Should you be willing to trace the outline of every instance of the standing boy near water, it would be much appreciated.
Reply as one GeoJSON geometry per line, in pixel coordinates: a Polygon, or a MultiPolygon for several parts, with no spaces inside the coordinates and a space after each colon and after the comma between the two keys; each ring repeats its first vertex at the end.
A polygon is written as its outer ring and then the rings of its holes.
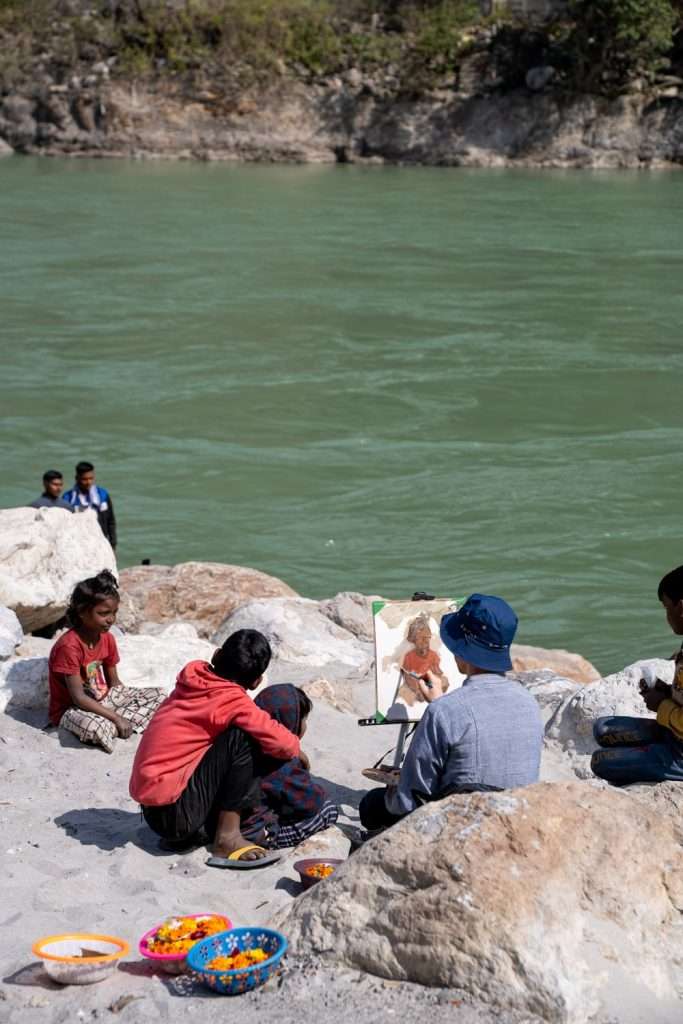
{"type": "MultiPolygon", "coordinates": [[[[646,708],[656,713],[656,719],[624,716],[610,716],[597,719],[593,729],[594,738],[602,749],[592,755],[591,768],[597,776],[618,785],[641,782],[683,781],[683,644],[674,656],[675,666],[673,685],[658,680],[650,687],[643,678],[640,682],[640,689],[646,708]]],[[[683,635],[683,566],[679,566],[663,577],[658,586],[658,597],[664,608],[668,624],[676,635],[683,635]]]]}
{"type": "Polygon", "coordinates": [[[75,512],[81,512],[91,508],[96,511],[100,527],[112,548],[116,548],[117,541],[116,524],[111,496],[107,490],[95,484],[95,473],[93,463],[82,461],[75,466],[75,487],[65,493],[64,498],[75,512]]]}
{"type": "Polygon", "coordinates": [[[63,477],[61,472],[54,470],[48,470],[43,475],[43,492],[40,497],[30,503],[29,507],[36,508],[48,507],[51,508],[61,508],[73,512],[74,510],[70,504],[61,497],[63,486],[63,477]]]}

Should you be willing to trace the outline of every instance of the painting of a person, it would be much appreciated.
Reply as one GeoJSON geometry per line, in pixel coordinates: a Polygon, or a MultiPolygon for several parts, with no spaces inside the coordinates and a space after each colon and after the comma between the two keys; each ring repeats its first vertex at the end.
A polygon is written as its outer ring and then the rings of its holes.
{"type": "Polygon", "coordinates": [[[402,658],[400,664],[400,682],[396,697],[411,707],[416,703],[423,703],[427,701],[426,691],[434,690],[433,696],[440,696],[447,691],[449,683],[441,667],[438,652],[431,647],[432,632],[428,616],[422,613],[411,621],[408,628],[406,638],[413,646],[402,658]]]}

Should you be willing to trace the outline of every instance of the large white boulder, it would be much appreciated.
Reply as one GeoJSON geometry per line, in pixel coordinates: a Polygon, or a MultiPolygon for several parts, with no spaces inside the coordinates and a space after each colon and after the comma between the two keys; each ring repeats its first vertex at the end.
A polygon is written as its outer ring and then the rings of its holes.
{"type": "Polygon", "coordinates": [[[6,659],[14,654],[17,647],[23,641],[23,632],[21,624],[16,615],[11,609],[0,606],[0,660],[6,659]]]}
{"type": "MultiPolygon", "coordinates": [[[[116,636],[121,660],[117,669],[124,685],[136,687],[159,687],[170,693],[181,667],[193,660],[210,660],[215,646],[198,637],[193,627],[172,625],[156,636],[116,636]]],[[[48,703],[48,657],[12,657],[0,663],[0,713],[11,706],[32,709],[46,708],[48,703]]]]}
{"type": "Polygon", "coordinates": [[[357,678],[367,673],[374,659],[374,652],[371,644],[337,623],[322,611],[318,602],[303,598],[272,598],[250,601],[242,605],[225,620],[212,639],[218,647],[233,632],[242,628],[257,629],[267,636],[273,649],[273,664],[269,672],[270,681],[283,680],[294,682],[309,681],[322,675],[330,680],[357,678]]]}
{"type": "Polygon", "coordinates": [[[574,781],[494,794],[459,795],[423,807],[361,848],[330,878],[296,901],[277,921],[297,954],[309,953],[389,979],[460,988],[506,1011],[526,1012],[558,1024],[584,1024],[595,1015],[625,1022],[646,1019],[675,1024],[683,1009],[683,854],[670,819],[655,809],[601,783],[586,784],[574,781]]]}
{"type": "Polygon", "coordinates": [[[643,717],[655,717],[645,706],[637,683],[648,671],[669,684],[673,680],[674,664],[671,660],[655,659],[645,659],[637,662],[588,686],[581,687],[564,699],[555,710],[546,727],[546,743],[560,750],[578,778],[591,778],[590,756],[597,746],[593,738],[593,724],[597,718],[612,715],[643,717]]]}
{"type": "Polygon", "coordinates": [[[62,509],[40,508],[0,509],[0,603],[15,612],[26,633],[57,621],[65,612],[71,592],[78,582],[105,569],[116,572],[116,562],[113,550],[101,531],[95,513],[91,511],[75,514],[62,509]]]}

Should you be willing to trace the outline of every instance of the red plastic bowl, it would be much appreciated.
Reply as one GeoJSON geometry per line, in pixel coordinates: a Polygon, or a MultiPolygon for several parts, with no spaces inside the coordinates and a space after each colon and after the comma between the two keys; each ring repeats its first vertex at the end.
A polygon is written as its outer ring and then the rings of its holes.
{"type": "MultiPolygon", "coordinates": [[[[186,968],[186,959],[187,953],[167,954],[155,952],[149,949],[148,944],[164,922],[166,918],[143,935],[139,942],[138,951],[143,956],[158,963],[164,971],[170,974],[182,974],[186,968]]],[[[197,919],[208,917],[218,918],[223,922],[225,931],[231,929],[233,925],[230,919],[223,915],[211,912],[205,913],[188,915],[182,914],[176,916],[197,919]]],[[[198,938],[197,942],[202,941],[198,938]]]]}
{"type": "Polygon", "coordinates": [[[325,879],[307,874],[307,869],[318,864],[334,866],[335,869],[339,864],[345,863],[343,859],[319,857],[304,859],[294,863],[293,867],[300,875],[302,885],[304,889],[308,889],[317,883],[325,879]]]}

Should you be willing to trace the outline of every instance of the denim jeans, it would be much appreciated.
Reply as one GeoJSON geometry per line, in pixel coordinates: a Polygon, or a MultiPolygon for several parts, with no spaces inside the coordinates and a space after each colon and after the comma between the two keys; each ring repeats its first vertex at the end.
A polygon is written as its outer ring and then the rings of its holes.
{"type": "Polygon", "coordinates": [[[592,772],[599,777],[617,785],[642,782],[683,781],[683,743],[677,740],[669,730],[659,725],[654,719],[622,716],[608,716],[596,720],[593,729],[594,738],[601,748],[593,753],[591,763],[592,772]]]}

